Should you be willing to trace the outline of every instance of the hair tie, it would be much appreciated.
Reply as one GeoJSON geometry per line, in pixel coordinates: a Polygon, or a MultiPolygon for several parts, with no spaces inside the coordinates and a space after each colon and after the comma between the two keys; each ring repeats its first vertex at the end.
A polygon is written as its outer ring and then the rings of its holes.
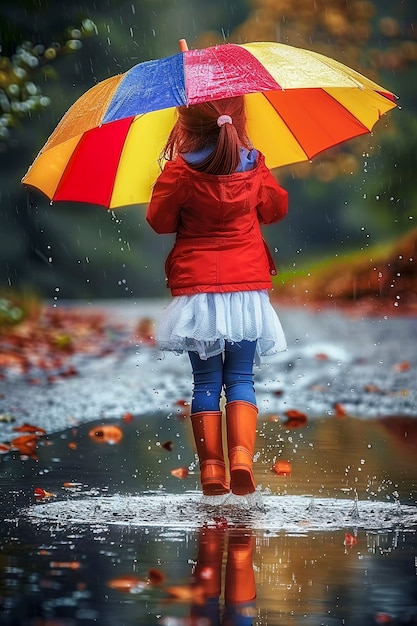
{"type": "Polygon", "coordinates": [[[219,127],[222,127],[224,124],[229,123],[227,124],[232,124],[232,118],[228,115],[220,115],[217,119],[217,123],[219,127]]]}

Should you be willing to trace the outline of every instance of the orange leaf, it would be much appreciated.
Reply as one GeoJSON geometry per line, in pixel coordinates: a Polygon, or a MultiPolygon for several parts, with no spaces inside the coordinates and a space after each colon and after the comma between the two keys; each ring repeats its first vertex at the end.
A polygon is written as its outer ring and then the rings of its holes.
{"type": "Polygon", "coordinates": [[[77,443],[75,442],[69,442],[68,445],[69,448],[74,450],[77,449],[77,443]]]}
{"type": "Polygon", "coordinates": [[[132,413],[131,413],[128,412],[123,415],[122,420],[125,423],[130,423],[133,421],[134,417],[132,413]]]}
{"type": "Polygon", "coordinates": [[[291,467],[291,463],[288,461],[282,460],[278,460],[271,469],[278,475],[281,476],[290,476],[292,468],[291,467]]]}
{"type": "Polygon", "coordinates": [[[148,581],[142,579],[137,576],[132,574],[133,575],[126,575],[114,578],[107,582],[107,586],[118,591],[130,593],[133,593],[141,591],[147,587],[148,581]]]}
{"type": "Polygon", "coordinates": [[[184,479],[188,477],[189,472],[188,468],[184,467],[178,467],[180,468],[172,469],[170,473],[174,476],[180,479],[184,479]]]}
{"type": "Polygon", "coordinates": [[[103,444],[105,443],[112,444],[116,444],[120,442],[123,437],[123,431],[119,426],[115,425],[103,425],[90,429],[89,436],[94,442],[103,444]]]}
{"type": "Polygon", "coordinates": [[[285,414],[288,418],[288,419],[285,425],[289,428],[298,428],[304,426],[307,422],[308,418],[306,414],[294,409],[290,409],[285,412],[285,414]]]}
{"type": "Polygon", "coordinates": [[[0,453],[6,452],[10,450],[10,446],[6,444],[2,443],[0,443],[0,453]]]}
{"type": "Polygon", "coordinates": [[[25,423],[12,429],[16,432],[27,432],[41,434],[46,434],[46,430],[42,428],[28,423],[25,423]]]}
{"type": "Polygon", "coordinates": [[[35,451],[36,445],[38,439],[36,435],[24,435],[19,437],[18,437],[11,440],[11,446],[19,451],[23,455],[27,456],[31,458],[37,458],[35,451]]]}

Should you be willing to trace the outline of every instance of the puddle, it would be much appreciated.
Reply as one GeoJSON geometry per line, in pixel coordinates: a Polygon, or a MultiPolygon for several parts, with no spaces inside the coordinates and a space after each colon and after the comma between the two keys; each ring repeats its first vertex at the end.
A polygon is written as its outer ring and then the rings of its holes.
{"type": "Polygon", "coordinates": [[[323,417],[294,428],[272,415],[262,414],[259,418],[254,469],[260,492],[248,498],[204,498],[199,490],[199,478],[189,421],[180,414],[156,413],[128,420],[99,420],[40,437],[34,460],[10,451],[0,457],[2,523],[0,527],[0,623],[4,626],[238,626],[326,625],[330,626],[409,625],[417,622],[417,542],[416,419],[408,417],[369,419],[323,417]],[[104,424],[116,426],[123,433],[109,443],[91,435],[104,424]],[[271,469],[278,460],[285,460],[291,469],[290,475],[278,475],[271,469]],[[170,472],[184,466],[189,472],[180,480],[170,472]],[[42,489],[54,495],[36,499],[35,489],[42,489]],[[254,586],[257,600],[246,597],[254,586]]]}

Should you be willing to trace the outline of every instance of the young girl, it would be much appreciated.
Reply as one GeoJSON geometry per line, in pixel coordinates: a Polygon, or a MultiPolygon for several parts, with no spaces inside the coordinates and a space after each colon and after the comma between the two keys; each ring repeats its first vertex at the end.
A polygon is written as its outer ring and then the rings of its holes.
{"type": "Polygon", "coordinates": [[[147,221],[157,233],[176,233],[175,243],[166,261],[167,284],[173,297],[159,326],[157,341],[160,349],[189,353],[193,375],[193,394],[191,406],[191,421],[200,464],[202,490],[205,495],[220,495],[230,492],[241,496],[251,493],[256,489],[252,467],[258,413],[253,382],[253,364],[260,356],[273,354],[286,348],[285,338],[278,318],[270,303],[267,290],[272,286],[270,275],[276,272],[270,253],[262,237],[260,225],[279,221],[286,215],[288,203],[287,192],[279,186],[265,164],[263,155],[253,148],[246,134],[246,121],[243,96],[179,107],[177,120],[163,152],[167,162],[155,185],[147,213],[147,221]],[[230,468],[230,485],[227,478],[222,439],[220,400],[223,388],[226,398],[226,419],[227,445],[230,468]]]}

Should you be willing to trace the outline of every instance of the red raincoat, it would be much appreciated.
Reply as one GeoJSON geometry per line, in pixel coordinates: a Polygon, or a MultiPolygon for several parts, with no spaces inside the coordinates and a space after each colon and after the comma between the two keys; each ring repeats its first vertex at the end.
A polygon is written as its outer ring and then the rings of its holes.
{"type": "Polygon", "coordinates": [[[253,170],[225,175],[212,175],[194,171],[180,155],[173,161],[167,162],[155,185],[146,218],[153,229],[159,234],[176,233],[176,242],[166,261],[165,268],[169,287],[173,296],[210,292],[227,292],[269,289],[272,285],[270,275],[276,273],[272,258],[262,237],[260,224],[270,224],[280,220],[286,215],[288,208],[288,194],[276,181],[265,164],[263,155],[259,153],[256,165],[253,170]]]}

